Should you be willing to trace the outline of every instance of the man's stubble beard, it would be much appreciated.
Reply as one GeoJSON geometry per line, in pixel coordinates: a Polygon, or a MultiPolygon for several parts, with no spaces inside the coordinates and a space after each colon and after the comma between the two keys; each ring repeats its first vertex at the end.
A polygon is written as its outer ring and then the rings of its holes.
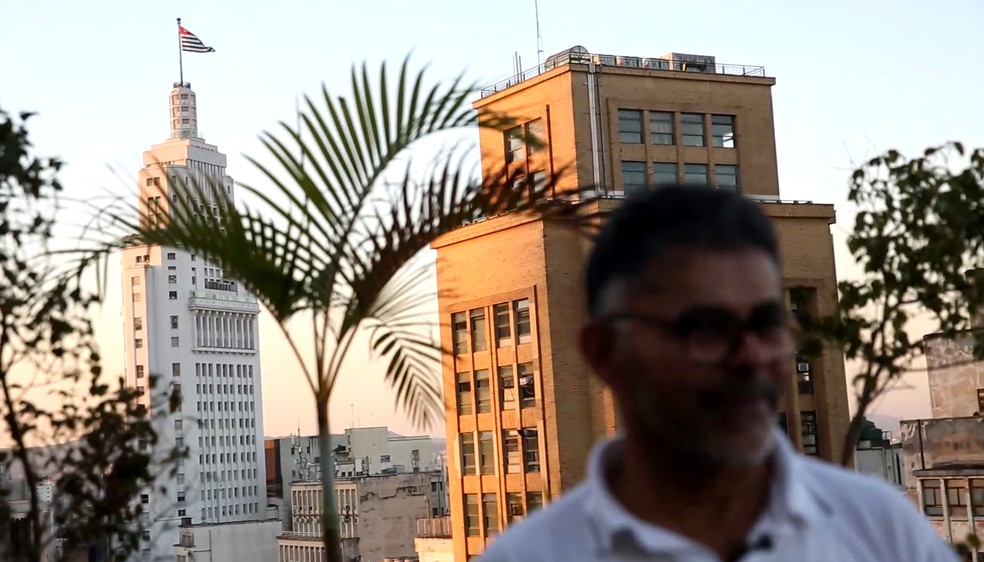
{"type": "MultiPolygon", "coordinates": [[[[743,449],[743,445],[736,440],[729,440],[737,445],[732,451],[727,439],[715,438],[724,436],[725,431],[717,430],[710,424],[702,423],[702,419],[672,421],[661,415],[661,403],[639,378],[629,374],[627,380],[634,381],[628,399],[632,400],[635,421],[627,421],[637,426],[634,431],[645,442],[648,453],[663,462],[667,459],[682,467],[708,470],[757,466],[766,461],[775,448],[774,427],[775,419],[748,420],[747,426],[742,428],[742,432],[753,432],[760,433],[762,444],[755,450],[743,449]]],[[[774,411],[775,405],[769,404],[774,411]]]]}

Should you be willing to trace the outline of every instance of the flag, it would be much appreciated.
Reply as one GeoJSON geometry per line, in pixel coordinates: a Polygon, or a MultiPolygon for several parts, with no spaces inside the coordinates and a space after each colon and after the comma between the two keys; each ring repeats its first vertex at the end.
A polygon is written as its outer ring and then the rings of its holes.
{"type": "Polygon", "coordinates": [[[198,37],[183,27],[179,25],[181,51],[201,53],[214,52],[214,48],[204,45],[198,37]]]}

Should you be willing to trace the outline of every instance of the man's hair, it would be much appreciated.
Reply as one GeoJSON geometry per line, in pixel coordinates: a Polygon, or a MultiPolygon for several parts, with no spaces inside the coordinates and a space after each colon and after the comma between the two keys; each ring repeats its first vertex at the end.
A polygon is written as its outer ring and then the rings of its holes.
{"type": "Polygon", "coordinates": [[[723,250],[757,249],[766,252],[778,265],[779,261],[778,245],[772,223],[756,203],[736,193],[704,185],[674,185],[657,186],[630,196],[609,218],[600,231],[588,260],[586,274],[587,303],[590,316],[599,316],[602,295],[613,281],[637,276],[665,251],[672,248],[723,250]]]}

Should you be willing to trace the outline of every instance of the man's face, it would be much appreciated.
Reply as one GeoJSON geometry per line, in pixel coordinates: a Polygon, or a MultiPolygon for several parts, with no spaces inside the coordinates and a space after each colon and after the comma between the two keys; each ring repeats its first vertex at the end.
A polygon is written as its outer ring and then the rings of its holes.
{"type": "Polygon", "coordinates": [[[790,375],[793,346],[787,323],[778,265],[762,250],[721,251],[680,249],[661,254],[638,279],[616,282],[606,300],[601,319],[593,321],[582,334],[582,347],[594,369],[614,390],[629,428],[654,447],[665,447],[711,466],[747,466],[763,462],[771,451],[778,397],[785,378],[790,375]]]}

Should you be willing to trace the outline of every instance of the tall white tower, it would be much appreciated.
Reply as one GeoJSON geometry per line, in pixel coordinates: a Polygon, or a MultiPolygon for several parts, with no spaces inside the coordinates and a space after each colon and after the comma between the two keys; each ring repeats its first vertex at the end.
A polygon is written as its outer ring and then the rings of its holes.
{"type": "MultiPolygon", "coordinates": [[[[182,249],[136,244],[123,250],[123,317],[127,382],[145,393],[140,399],[154,415],[153,424],[160,438],[155,457],[178,446],[189,450],[176,472],[161,471],[153,487],[142,491],[144,534],[140,552],[145,560],[174,560],[174,547],[179,541],[178,525],[259,520],[267,518],[258,332],[259,304],[237,283],[226,279],[220,267],[182,249]],[[168,399],[176,392],[181,396],[176,412],[168,412],[168,399]],[[150,375],[158,377],[154,392],[150,392],[150,375]]],[[[202,139],[198,131],[195,94],[188,83],[176,83],[170,97],[171,138],[146,150],[139,175],[142,216],[151,221],[166,221],[171,203],[178,201],[174,186],[218,185],[227,197],[233,197],[233,181],[226,173],[226,156],[202,139]]],[[[205,189],[191,195],[203,214],[216,214],[215,192],[205,189]]]]}

